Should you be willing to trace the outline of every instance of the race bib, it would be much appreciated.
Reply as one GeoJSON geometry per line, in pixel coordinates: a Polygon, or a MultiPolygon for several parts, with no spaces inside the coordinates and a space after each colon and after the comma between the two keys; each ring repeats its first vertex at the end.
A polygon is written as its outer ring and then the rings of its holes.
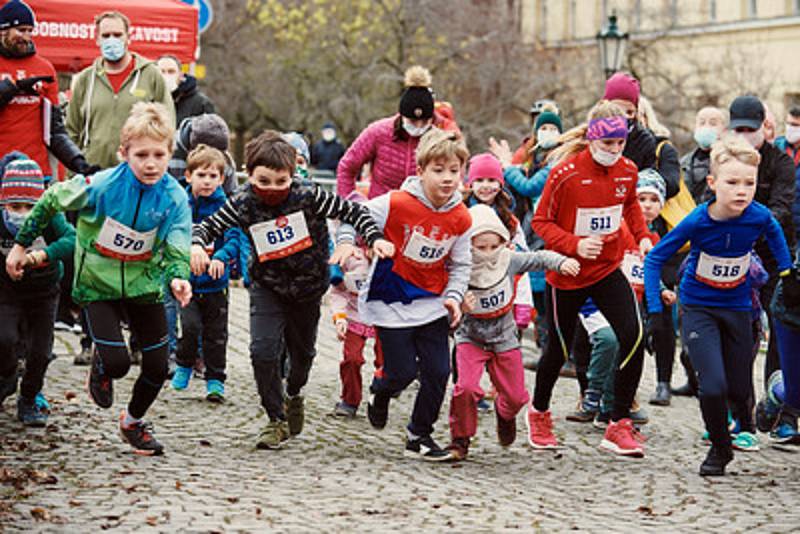
{"type": "Polygon", "coordinates": [[[344,274],[344,283],[347,290],[352,293],[359,293],[367,284],[368,277],[366,270],[361,272],[349,272],[344,274]]]}
{"type": "Polygon", "coordinates": [[[735,287],[744,282],[749,271],[750,261],[750,253],[740,257],[734,258],[727,258],[712,256],[700,251],[697,263],[695,278],[699,281],[716,288],[723,289],[727,289],[735,287]]]}
{"type": "Polygon", "coordinates": [[[438,241],[425,236],[415,230],[404,248],[403,253],[404,256],[418,263],[425,264],[432,264],[441,261],[449,252],[454,240],[454,237],[445,241],[438,241]]]}
{"type": "Polygon", "coordinates": [[[602,208],[578,208],[576,213],[575,228],[574,234],[582,237],[594,235],[605,235],[612,234],[618,231],[621,223],[623,205],[619,205],[602,208]]]}
{"type": "Polygon", "coordinates": [[[511,281],[508,277],[504,277],[502,281],[493,287],[486,289],[472,289],[471,291],[476,299],[475,308],[470,314],[477,317],[486,318],[498,317],[508,312],[513,305],[514,297],[514,290],[511,281]]]}
{"type": "Polygon", "coordinates": [[[621,268],[623,273],[626,277],[632,286],[640,287],[644,287],[644,265],[641,255],[633,252],[626,252],[624,256],[621,268]]]}
{"type": "Polygon", "coordinates": [[[139,232],[128,227],[110,217],[106,217],[94,246],[102,255],[124,261],[135,261],[146,260],[152,257],[152,252],[157,232],[157,228],[147,232],[139,232]]]}
{"type": "Polygon", "coordinates": [[[298,211],[285,216],[281,216],[276,219],[260,223],[250,226],[249,231],[254,242],[258,258],[260,262],[284,258],[311,247],[312,243],[305,217],[303,211],[298,211]]]}

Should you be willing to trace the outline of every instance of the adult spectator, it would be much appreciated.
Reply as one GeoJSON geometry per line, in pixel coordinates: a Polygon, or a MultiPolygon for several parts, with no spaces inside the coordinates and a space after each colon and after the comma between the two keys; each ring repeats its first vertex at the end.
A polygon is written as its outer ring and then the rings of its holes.
{"type": "Polygon", "coordinates": [[[700,204],[709,198],[707,181],[706,179],[710,171],[710,155],[711,147],[716,140],[720,138],[727,126],[727,121],[724,111],[718,108],[707,106],[697,111],[693,136],[697,146],[681,159],[681,168],[683,172],[683,179],[696,204],[700,204]]]}
{"type": "Polygon", "coordinates": [[[224,175],[225,179],[222,187],[226,194],[231,194],[238,185],[235,164],[229,152],[230,131],[222,116],[212,113],[187,118],[181,124],[175,135],[175,148],[168,167],[168,173],[185,185],[186,160],[188,153],[200,144],[205,144],[222,152],[226,160],[224,175]]]}
{"type": "Polygon", "coordinates": [[[18,0],[13,0],[0,7],[0,125],[0,156],[16,150],[22,152],[37,163],[48,181],[52,176],[48,154],[48,148],[58,160],[74,173],[91,174],[98,169],[90,166],[78,148],[70,139],[65,128],[61,109],[58,104],[58,89],[55,69],[49,61],[37,54],[32,38],[36,17],[28,5],[18,0]]]}
{"type": "Polygon", "coordinates": [[[796,241],[800,241],[800,106],[792,106],[788,112],[785,121],[785,135],[777,138],[774,144],[777,148],[785,153],[793,160],[795,167],[795,187],[796,195],[794,204],[792,210],[792,216],[795,229],[795,235],[796,241]]]}
{"type": "Polygon", "coordinates": [[[165,81],[166,87],[170,93],[174,102],[176,117],[176,124],[181,125],[186,118],[208,113],[215,113],[215,107],[211,100],[202,92],[198,89],[197,80],[194,76],[184,73],[181,68],[180,60],[173,55],[162,55],[157,61],[157,65],[165,81]]]}
{"type": "Polygon", "coordinates": [[[346,152],[337,169],[337,193],[344,198],[354,190],[363,166],[370,164],[372,174],[368,197],[372,198],[400,187],[405,178],[416,173],[416,164],[415,153],[420,137],[433,126],[442,127],[445,123],[434,115],[434,98],[431,89],[431,76],[427,69],[415,65],[405,72],[405,89],[399,102],[399,113],[376,121],[363,130],[346,152]]]}
{"type": "Polygon", "coordinates": [[[116,11],[107,11],[95,17],[96,41],[102,55],[74,78],[72,86],[72,99],[67,111],[66,127],[71,137],[85,152],[88,160],[104,168],[111,167],[119,163],[117,155],[121,128],[134,104],[141,101],[163,103],[174,115],[172,98],[156,65],[149,60],[128,50],[130,21],[125,15],[116,11]]]}
{"type": "Polygon", "coordinates": [[[322,127],[320,132],[321,136],[320,140],[313,144],[311,152],[311,165],[317,169],[331,171],[335,172],[339,163],[345,152],[345,147],[339,140],[337,136],[337,131],[333,123],[327,121],[322,127]]]}
{"type": "MultiPolygon", "coordinates": [[[[730,120],[729,129],[740,135],[759,151],[761,159],[758,169],[755,200],[768,207],[781,226],[792,254],[794,254],[796,237],[792,215],[796,194],[795,166],[792,158],[778,148],[766,141],[763,126],[766,117],[764,106],[756,96],[746,95],[736,98],[730,105],[730,120]]],[[[770,276],[769,280],[760,292],[760,299],[764,309],[769,310],[773,294],[778,280],[777,263],[768,246],[762,239],[755,248],[770,276]]],[[[775,336],[770,336],[765,367],[765,383],[773,371],[780,369],[775,336]]],[[[768,311],[770,332],[774,332],[772,316],[768,311]]]]}
{"type": "Polygon", "coordinates": [[[521,144],[513,154],[511,162],[512,165],[524,165],[530,162],[531,155],[536,147],[537,141],[536,135],[540,124],[539,118],[543,113],[547,113],[549,117],[559,117],[558,131],[562,132],[563,128],[560,122],[560,113],[559,108],[556,102],[551,100],[544,99],[536,101],[531,108],[529,113],[531,118],[531,132],[523,139],[521,144]]]}

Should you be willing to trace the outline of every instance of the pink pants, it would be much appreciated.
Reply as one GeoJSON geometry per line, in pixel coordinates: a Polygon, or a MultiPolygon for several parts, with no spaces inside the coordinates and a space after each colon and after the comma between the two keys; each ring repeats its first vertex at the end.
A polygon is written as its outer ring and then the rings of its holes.
{"type": "MultiPolygon", "coordinates": [[[[342,385],[342,391],[341,398],[344,403],[358,407],[362,399],[362,385],[361,368],[365,362],[363,355],[366,338],[351,330],[347,330],[344,342],[343,358],[340,364],[340,374],[342,385]]],[[[374,345],[375,359],[374,358],[375,374],[381,374],[383,364],[383,356],[380,343],[376,336],[374,345]]]]}
{"type": "Polygon", "coordinates": [[[497,391],[495,406],[499,416],[506,420],[515,418],[520,409],[529,402],[529,396],[524,383],[524,371],[520,349],[497,353],[488,352],[470,343],[462,343],[456,346],[456,358],[458,373],[458,381],[454,388],[449,419],[452,438],[473,437],[477,428],[477,402],[485,395],[480,386],[480,380],[487,365],[490,378],[497,391]]]}

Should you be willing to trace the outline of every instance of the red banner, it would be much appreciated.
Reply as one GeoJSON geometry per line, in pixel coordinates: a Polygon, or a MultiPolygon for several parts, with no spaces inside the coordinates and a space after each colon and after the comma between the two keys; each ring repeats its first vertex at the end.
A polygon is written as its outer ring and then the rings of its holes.
{"type": "Polygon", "coordinates": [[[26,0],[36,14],[37,25],[34,34],[34,40],[38,53],[52,62],[58,71],[76,72],[91,64],[100,54],[96,41],[94,17],[105,11],[116,10],[126,15],[131,21],[130,36],[130,49],[152,59],[165,54],[173,54],[186,63],[194,61],[198,45],[198,9],[179,0],[127,0],[123,2],[116,0],[26,0]]]}

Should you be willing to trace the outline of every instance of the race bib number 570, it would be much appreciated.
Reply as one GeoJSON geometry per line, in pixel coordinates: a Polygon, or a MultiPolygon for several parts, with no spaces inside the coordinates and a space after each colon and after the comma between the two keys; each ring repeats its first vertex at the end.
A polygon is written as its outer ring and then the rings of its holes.
{"type": "Polygon", "coordinates": [[[110,217],[106,217],[95,243],[95,247],[102,255],[124,261],[137,261],[150,259],[152,252],[157,232],[157,228],[143,233],[128,227],[110,217]]]}

